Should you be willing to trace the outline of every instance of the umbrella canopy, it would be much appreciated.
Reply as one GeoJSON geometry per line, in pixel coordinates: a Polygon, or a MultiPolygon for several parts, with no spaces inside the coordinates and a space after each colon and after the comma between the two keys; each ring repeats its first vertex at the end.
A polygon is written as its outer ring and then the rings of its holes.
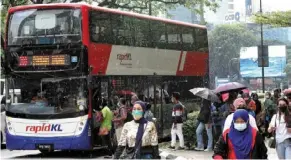
{"type": "Polygon", "coordinates": [[[248,88],[246,86],[240,83],[236,82],[230,82],[228,83],[222,84],[218,86],[215,90],[216,93],[223,93],[233,91],[239,91],[243,89],[248,88]]]}
{"type": "Polygon", "coordinates": [[[219,99],[219,98],[214,91],[207,88],[194,88],[190,90],[189,91],[195,95],[204,99],[211,100],[209,101],[216,102],[222,102],[219,99]]]}

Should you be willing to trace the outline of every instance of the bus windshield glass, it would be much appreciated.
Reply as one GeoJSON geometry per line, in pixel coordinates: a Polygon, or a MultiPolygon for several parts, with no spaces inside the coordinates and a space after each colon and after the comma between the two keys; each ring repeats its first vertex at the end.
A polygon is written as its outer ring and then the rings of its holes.
{"type": "Polygon", "coordinates": [[[12,103],[8,108],[8,112],[13,114],[36,115],[52,115],[57,114],[59,115],[64,114],[69,115],[67,114],[85,113],[87,110],[87,98],[86,79],[78,77],[79,78],[70,77],[72,78],[58,78],[42,79],[41,81],[29,79],[30,80],[20,79],[16,79],[10,80],[9,86],[10,90],[14,88],[21,90],[17,93],[13,92],[14,96],[10,92],[10,97],[12,97],[16,103],[12,103]]]}
{"type": "Polygon", "coordinates": [[[19,11],[13,13],[10,17],[9,21],[8,36],[8,44],[9,46],[13,45],[17,46],[22,45],[33,45],[37,44],[41,45],[50,44],[58,44],[77,43],[81,41],[81,13],[80,9],[31,9],[27,10],[19,11]]]}

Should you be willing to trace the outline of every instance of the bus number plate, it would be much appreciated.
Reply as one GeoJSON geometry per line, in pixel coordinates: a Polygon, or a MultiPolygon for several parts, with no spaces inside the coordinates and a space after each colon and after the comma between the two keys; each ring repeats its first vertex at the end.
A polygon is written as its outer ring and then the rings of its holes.
{"type": "Polygon", "coordinates": [[[37,144],[36,147],[37,149],[42,150],[52,150],[53,149],[53,145],[51,144],[37,144]]]}

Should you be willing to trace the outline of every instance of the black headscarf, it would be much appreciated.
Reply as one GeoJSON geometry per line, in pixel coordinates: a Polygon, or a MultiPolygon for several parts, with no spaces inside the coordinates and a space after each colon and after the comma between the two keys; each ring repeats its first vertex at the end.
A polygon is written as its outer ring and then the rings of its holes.
{"type": "Polygon", "coordinates": [[[143,111],[143,115],[142,118],[138,120],[133,120],[137,123],[139,123],[138,131],[137,131],[136,135],[135,150],[137,151],[136,154],[136,158],[140,158],[140,149],[142,145],[142,137],[144,132],[145,126],[143,125],[147,123],[147,121],[144,116],[144,114],[146,110],[146,104],[144,102],[140,101],[136,101],[133,105],[138,104],[142,107],[143,111]]]}

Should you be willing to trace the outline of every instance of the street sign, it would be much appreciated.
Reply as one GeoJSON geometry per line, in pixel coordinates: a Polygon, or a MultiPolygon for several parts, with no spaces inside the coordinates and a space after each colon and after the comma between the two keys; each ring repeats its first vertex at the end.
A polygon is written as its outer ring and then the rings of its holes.
{"type": "Polygon", "coordinates": [[[268,47],[269,46],[265,45],[263,46],[263,50],[261,46],[258,46],[258,67],[269,67],[269,60],[268,51],[268,47]]]}

